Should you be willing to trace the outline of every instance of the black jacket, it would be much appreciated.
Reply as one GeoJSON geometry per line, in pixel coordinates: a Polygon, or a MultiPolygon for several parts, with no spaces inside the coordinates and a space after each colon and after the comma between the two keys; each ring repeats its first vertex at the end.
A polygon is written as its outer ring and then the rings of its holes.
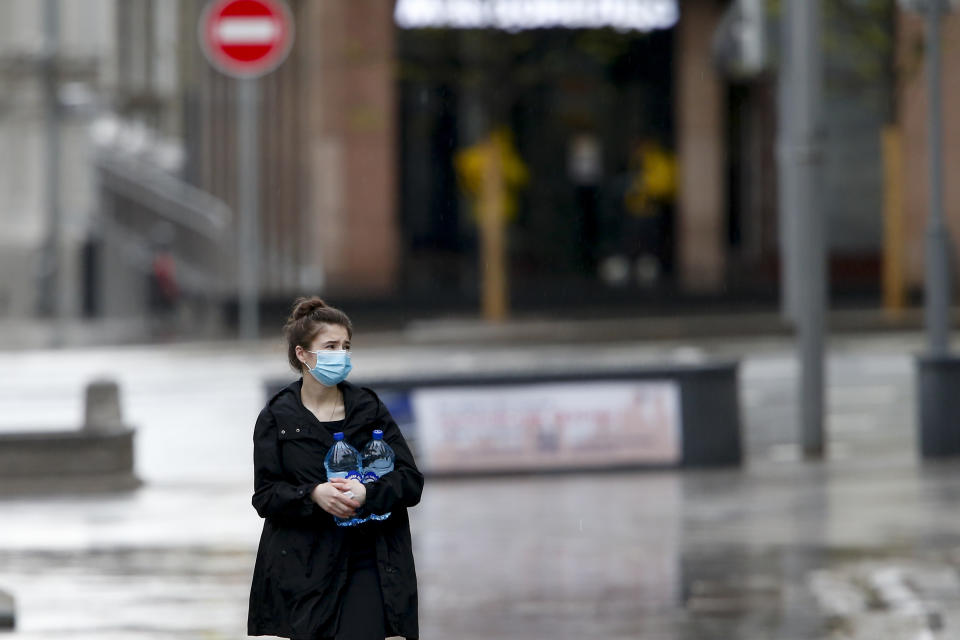
{"type": "MultiPolygon", "coordinates": [[[[347,580],[347,553],[345,542],[355,529],[335,526],[333,518],[309,498],[314,487],[327,480],[323,460],[333,441],[331,433],[303,405],[300,398],[301,379],[278,392],[259,414],[254,431],[254,491],[252,503],[259,515],[265,519],[254,570],[249,603],[248,628],[249,635],[274,635],[293,639],[335,635],[340,596],[347,580]]],[[[372,429],[380,428],[396,456],[394,471],[368,486],[365,508],[375,514],[392,513],[385,521],[364,523],[373,534],[382,590],[387,635],[418,638],[417,585],[407,510],[419,502],[424,480],[401,433],[387,409],[372,390],[345,382],[340,384],[345,406],[344,438],[359,450],[371,437],[372,429]]]]}

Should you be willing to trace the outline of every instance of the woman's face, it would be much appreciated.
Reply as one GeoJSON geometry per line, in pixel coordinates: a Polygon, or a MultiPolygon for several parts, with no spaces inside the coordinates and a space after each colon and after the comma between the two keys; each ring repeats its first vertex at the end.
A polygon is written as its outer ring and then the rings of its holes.
{"type": "Polygon", "coordinates": [[[316,336],[310,345],[309,349],[305,350],[299,346],[296,347],[297,356],[299,360],[309,368],[313,367],[316,363],[316,355],[308,351],[341,350],[351,350],[351,343],[346,328],[340,325],[330,324],[322,324],[316,336]]]}

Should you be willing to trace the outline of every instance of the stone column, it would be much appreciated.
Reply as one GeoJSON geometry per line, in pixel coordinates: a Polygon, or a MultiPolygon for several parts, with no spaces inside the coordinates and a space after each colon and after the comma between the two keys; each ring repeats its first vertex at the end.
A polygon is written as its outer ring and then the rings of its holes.
{"type": "Polygon", "coordinates": [[[675,45],[676,121],[678,146],[679,182],[676,230],[678,275],[681,288],[686,291],[710,293],[720,291],[725,284],[726,248],[726,222],[725,207],[726,185],[724,131],[725,117],[723,83],[712,64],[710,46],[712,35],[722,13],[722,4],[713,0],[687,0],[681,3],[681,18],[677,28],[675,45]]]}
{"type": "Polygon", "coordinates": [[[382,295],[393,291],[397,281],[399,245],[396,198],[394,34],[393,3],[380,0],[352,0],[348,2],[303,2],[297,32],[304,54],[302,85],[306,217],[302,242],[305,267],[301,276],[301,288],[335,296],[382,295]]]}

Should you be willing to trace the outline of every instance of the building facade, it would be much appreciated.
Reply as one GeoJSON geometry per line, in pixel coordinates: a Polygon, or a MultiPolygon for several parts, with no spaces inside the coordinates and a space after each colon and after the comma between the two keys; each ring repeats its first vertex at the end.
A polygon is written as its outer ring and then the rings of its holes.
{"type": "Polygon", "coordinates": [[[79,314],[83,306],[83,291],[72,275],[81,273],[84,246],[95,201],[90,167],[88,129],[105,83],[109,80],[113,58],[112,1],[98,0],[82,3],[9,0],[0,4],[0,144],[5,151],[0,158],[0,273],[0,317],[28,318],[39,313],[50,314],[58,304],[69,314],[79,314]],[[56,243],[55,251],[66,275],[57,283],[51,281],[50,243],[56,243]]]}
{"type": "MultiPolygon", "coordinates": [[[[494,131],[504,133],[504,159],[513,170],[507,185],[507,270],[515,309],[612,308],[632,311],[681,298],[713,303],[744,299],[775,305],[779,288],[779,235],[777,219],[777,13],[767,14],[765,60],[752,74],[732,74],[717,54],[717,33],[744,0],[621,0],[607,16],[571,0],[568,15],[538,16],[534,2],[443,2],[427,0],[288,1],[297,27],[290,57],[260,81],[260,284],[262,300],[282,306],[297,294],[320,293],[344,304],[366,302],[413,315],[433,309],[477,310],[481,274],[474,154],[494,131]],[[464,12],[443,14],[449,4],[464,12]]],[[[158,246],[173,253],[186,296],[223,309],[236,303],[237,221],[235,81],[209,67],[196,39],[203,0],[96,0],[83,12],[74,3],[59,1],[62,57],[57,79],[61,103],[87,104],[87,110],[61,108],[61,197],[71,314],[108,316],[144,314],[158,246]]],[[[825,0],[824,190],[834,290],[879,297],[884,201],[882,130],[898,123],[904,142],[906,274],[916,288],[922,271],[926,146],[920,21],[897,13],[893,1],[825,0]]],[[[21,154],[0,173],[3,256],[16,276],[6,284],[2,300],[6,314],[29,315],[37,311],[42,249],[49,234],[44,178],[44,73],[39,54],[45,3],[13,0],[0,7],[0,49],[3,83],[0,135],[21,154]]],[[[945,70],[947,173],[956,161],[951,106],[960,96],[945,70]]],[[[958,54],[957,16],[945,25],[945,69],[958,54]]],[[[947,213],[957,219],[955,186],[947,180],[947,213]]]]}

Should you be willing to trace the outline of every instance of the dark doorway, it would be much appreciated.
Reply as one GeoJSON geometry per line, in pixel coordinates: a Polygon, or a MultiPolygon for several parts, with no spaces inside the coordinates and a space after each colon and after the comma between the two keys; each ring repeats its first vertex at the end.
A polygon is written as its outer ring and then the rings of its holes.
{"type": "Polygon", "coordinates": [[[398,31],[399,77],[399,191],[404,253],[403,282],[408,293],[423,293],[463,301],[477,298],[477,233],[473,205],[457,169],[457,157],[496,127],[509,133],[513,150],[526,176],[511,192],[514,205],[509,224],[510,279],[514,307],[547,308],[576,297],[581,301],[634,300],[637,288],[668,292],[673,262],[672,204],[666,196],[654,208],[642,209],[627,191],[637,188],[641,145],[654,145],[669,159],[674,149],[673,104],[673,32],[621,33],[614,30],[536,30],[513,33],[491,30],[414,29],[398,31]],[[651,278],[637,274],[645,251],[656,261],[651,278]],[[611,259],[621,256],[626,260],[619,272],[611,268],[611,259]]]}

